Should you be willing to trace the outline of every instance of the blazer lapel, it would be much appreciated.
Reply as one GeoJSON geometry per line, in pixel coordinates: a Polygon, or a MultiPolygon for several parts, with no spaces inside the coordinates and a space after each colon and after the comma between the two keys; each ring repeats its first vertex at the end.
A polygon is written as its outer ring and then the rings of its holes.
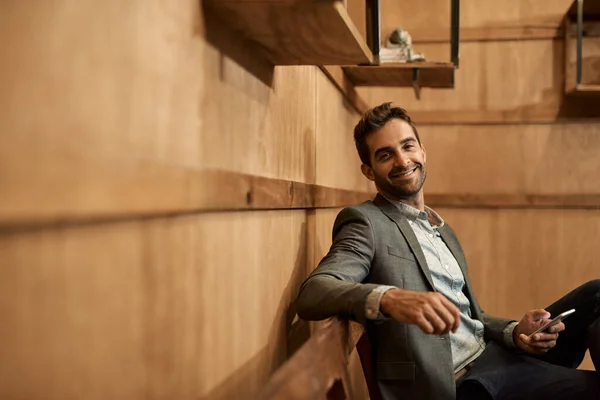
{"type": "Polygon", "coordinates": [[[430,285],[431,289],[435,291],[435,287],[423,252],[417,238],[407,220],[401,213],[397,206],[393,205],[389,201],[379,194],[378,194],[372,202],[379,207],[383,213],[395,223],[405,238],[416,258],[419,266],[424,276],[430,285]]]}
{"type": "Polygon", "coordinates": [[[467,277],[466,260],[463,252],[461,249],[457,239],[453,232],[449,228],[445,223],[441,228],[437,229],[440,233],[442,240],[444,241],[456,260],[465,278],[467,277]]]}
{"type": "Polygon", "coordinates": [[[448,225],[444,224],[439,230],[441,237],[455,258],[463,274],[467,293],[466,294],[470,301],[472,315],[476,318],[480,319],[479,309],[469,277],[466,265],[466,259],[456,236],[452,230],[448,225]]]}

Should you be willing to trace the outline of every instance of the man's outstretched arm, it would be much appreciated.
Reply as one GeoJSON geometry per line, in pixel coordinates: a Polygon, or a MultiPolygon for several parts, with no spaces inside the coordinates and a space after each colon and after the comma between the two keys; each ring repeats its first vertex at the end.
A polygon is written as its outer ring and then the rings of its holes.
{"type": "Polygon", "coordinates": [[[362,323],[366,320],[366,301],[368,294],[380,285],[361,283],[369,274],[374,254],[374,236],[372,227],[368,217],[353,206],[340,211],[336,219],[333,230],[333,243],[328,253],[300,288],[297,304],[297,312],[301,318],[311,320],[319,320],[334,316],[339,316],[351,319],[362,323]]]}
{"type": "Polygon", "coordinates": [[[333,236],[333,244],[328,254],[301,287],[297,306],[299,316],[304,319],[319,320],[334,316],[341,316],[363,323],[368,318],[372,319],[381,317],[380,310],[399,322],[418,325],[425,333],[443,334],[451,330],[456,331],[460,320],[458,309],[441,295],[433,292],[418,292],[381,285],[361,283],[369,274],[374,254],[374,235],[369,219],[357,209],[352,207],[343,210],[338,216],[334,225],[333,236]],[[372,305],[367,306],[367,299],[376,301],[376,309],[372,309],[372,305]]]}

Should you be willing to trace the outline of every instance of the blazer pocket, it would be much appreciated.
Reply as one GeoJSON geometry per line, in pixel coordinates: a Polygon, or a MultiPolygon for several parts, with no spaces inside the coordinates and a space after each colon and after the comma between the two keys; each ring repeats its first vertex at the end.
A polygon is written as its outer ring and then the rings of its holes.
{"type": "Polygon", "coordinates": [[[402,252],[398,249],[389,245],[388,246],[388,254],[394,256],[401,258],[405,260],[408,260],[416,263],[417,262],[413,254],[411,253],[402,252]]]}
{"type": "Polygon", "coordinates": [[[377,362],[377,375],[378,379],[383,380],[408,380],[412,381],[415,380],[416,371],[416,367],[414,362],[377,362]]]}

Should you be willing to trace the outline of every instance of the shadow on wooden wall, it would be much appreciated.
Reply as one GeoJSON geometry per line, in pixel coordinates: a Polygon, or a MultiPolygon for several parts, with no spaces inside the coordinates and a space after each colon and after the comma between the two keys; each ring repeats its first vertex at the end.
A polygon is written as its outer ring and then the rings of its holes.
{"type": "Polygon", "coordinates": [[[201,1],[203,9],[204,23],[204,37],[207,42],[221,52],[221,79],[223,79],[223,69],[224,58],[227,57],[231,59],[266,85],[271,87],[273,82],[274,66],[267,62],[258,46],[248,40],[239,32],[235,32],[229,29],[226,23],[216,16],[214,12],[205,4],[201,1]]]}
{"type": "Polygon", "coordinates": [[[267,345],[244,364],[236,370],[231,372],[229,376],[199,400],[224,400],[238,397],[240,393],[245,393],[244,398],[253,398],[268,380],[269,376],[265,374],[261,379],[257,380],[257,371],[269,371],[273,372],[287,360],[310,336],[310,323],[296,318],[296,300],[299,289],[307,274],[309,258],[309,246],[313,239],[308,236],[312,230],[306,228],[308,223],[304,223],[301,229],[296,259],[288,284],[283,292],[275,317],[269,330],[267,345]]]}

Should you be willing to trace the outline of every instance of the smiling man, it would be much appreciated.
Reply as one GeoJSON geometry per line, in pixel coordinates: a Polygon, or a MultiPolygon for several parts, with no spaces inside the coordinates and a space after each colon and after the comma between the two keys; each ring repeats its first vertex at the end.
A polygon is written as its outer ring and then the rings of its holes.
{"type": "Polygon", "coordinates": [[[334,316],[349,318],[364,324],[371,343],[373,368],[383,399],[527,399],[531,398],[562,399],[600,399],[600,375],[595,372],[576,370],[588,348],[596,367],[600,369],[600,279],[586,283],[546,308],[528,311],[520,322],[490,316],[480,308],[470,283],[465,257],[457,237],[442,217],[424,203],[423,186],[427,176],[426,153],[415,126],[405,110],[386,103],[365,113],[355,128],[354,136],[363,174],[377,186],[378,194],[372,201],[346,208],[339,213],[333,228],[333,243],[328,253],[301,287],[298,299],[298,314],[305,319],[318,320],[334,316]],[[574,308],[576,312],[567,319],[540,333],[529,335],[550,321],[550,317],[574,308]]]}

